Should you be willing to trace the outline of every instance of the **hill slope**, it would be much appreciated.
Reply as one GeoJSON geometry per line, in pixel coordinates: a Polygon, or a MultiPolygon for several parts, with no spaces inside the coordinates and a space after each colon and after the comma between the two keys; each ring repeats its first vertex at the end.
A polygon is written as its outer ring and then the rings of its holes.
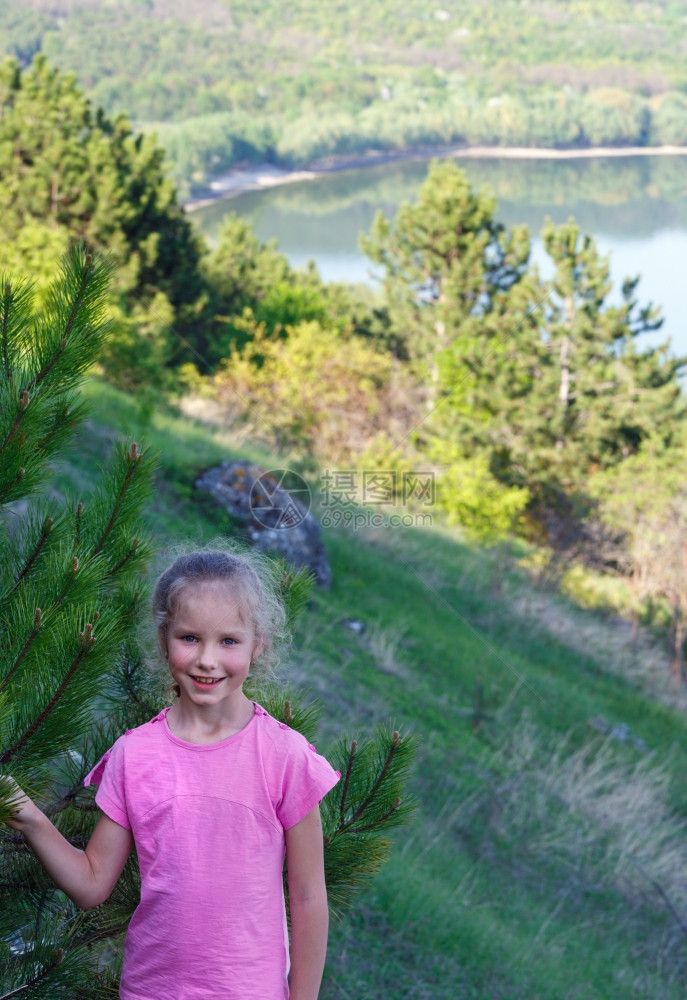
{"type": "Polygon", "coordinates": [[[435,143],[565,146],[687,143],[687,82],[683,54],[687,32],[686,3],[639,3],[611,0],[530,3],[526,0],[453,0],[432,6],[421,0],[386,0],[372,4],[304,0],[291,4],[221,0],[34,0],[20,5],[0,0],[4,30],[0,50],[25,64],[40,50],[62,69],[73,70],[95,103],[110,111],[124,111],[142,126],[156,126],[172,157],[178,181],[202,183],[208,172],[222,170],[240,160],[268,157],[299,164],[321,156],[435,143]]]}
{"type": "MultiPolygon", "coordinates": [[[[316,593],[300,630],[286,678],[315,697],[322,705],[320,748],[341,731],[369,733],[380,720],[420,734],[423,743],[411,787],[419,805],[415,823],[398,834],[392,859],[346,920],[333,926],[322,1000],[399,998],[533,1000],[636,998],[678,1000],[687,967],[687,946],[677,918],[687,916],[687,766],[687,727],[681,708],[651,694],[652,679],[643,668],[648,649],[632,650],[619,629],[534,587],[520,571],[496,556],[469,548],[457,534],[433,528],[325,532],[334,575],[331,591],[316,593]],[[366,630],[359,635],[342,625],[348,617],[362,620],[366,630]]],[[[119,433],[152,443],[161,450],[159,481],[149,523],[161,546],[184,537],[202,541],[233,530],[226,516],[196,495],[191,485],[199,469],[231,455],[253,458],[272,468],[279,460],[233,442],[230,436],[168,413],[142,413],[133,400],[95,381],[86,388],[95,409],[68,464],[56,471],[56,486],[87,484],[95,463],[106,460],[110,439],[119,433]]]]}

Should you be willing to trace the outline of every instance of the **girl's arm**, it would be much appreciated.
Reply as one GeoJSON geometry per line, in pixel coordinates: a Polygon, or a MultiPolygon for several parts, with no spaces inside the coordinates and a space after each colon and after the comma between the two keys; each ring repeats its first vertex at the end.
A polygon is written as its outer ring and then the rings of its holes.
{"type": "Polygon", "coordinates": [[[89,909],[98,905],[108,898],[125,864],[133,845],[132,833],[102,814],[84,851],[71,845],[37,806],[17,787],[20,798],[13,816],[6,821],[11,828],[21,832],[55,883],[81,908],[89,909]]]}
{"type": "Polygon", "coordinates": [[[325,961],[328,931],[328,907],[324,875],[323,842],[319,806],[315,806],[299,823],[285,832],[290,907],[292,931],[291,952],[290,1000],[317,1000],[325,961]]]}

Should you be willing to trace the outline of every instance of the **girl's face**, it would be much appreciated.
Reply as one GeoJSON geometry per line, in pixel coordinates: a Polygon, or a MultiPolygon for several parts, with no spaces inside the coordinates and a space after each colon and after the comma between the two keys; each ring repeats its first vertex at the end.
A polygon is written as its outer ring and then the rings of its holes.
{"type": "Polygon", "coordinates": [[[181,700],[200,706],[225,708],[229,711],[243,700],[242,686],[248,674],[252,659],[259,654],[262,644],[257,640],[253,627],[242,619],[235,588],[221,581],[210,581],[206,583],[187,585],[179,595],[176,612],[168,627],[166,635],[166,649],[170,671],[174,680],[179,687],[181,700]]]}

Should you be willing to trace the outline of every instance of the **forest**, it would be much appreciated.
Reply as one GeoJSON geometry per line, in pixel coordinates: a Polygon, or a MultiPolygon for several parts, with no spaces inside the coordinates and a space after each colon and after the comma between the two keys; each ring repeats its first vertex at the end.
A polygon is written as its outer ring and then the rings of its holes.
{"type": "MultiPolygon", "coordinates": [[[[431,996],[435,1000],[640,997],[678,1000],[686,972],[684,647],[687,629],[685,448],[687,407],[680,380],[687,362],[663,347],[640,348],[640,333],[661,328],[660,310],[642,303],[641,278],[627,277],[620,304],[610,304],[609,263],[575,221],[546,224],[541,235],[553,274],[545,281],[531,261],[531,234],[526,226],[504,227],[490,188],[474,189],[453,161],[436,159],[418,193],[390,219],[380,213],[361,243],[383,274],[383,291],[323,282],[314,266],[300,272],[237,216],[229,216],[213,249],[201,239],[184,210],[158,139],[93,101],[75,79],[39,52],[28,66],[12,57],[0,69],[0,234],[2,386],[2,620],[5,638],[0,679],[0,769],[33,781],[75,844],[87,835],[94,809],[79,780],[113,733],[158,711],[161,692],[150,679],[133,633],[147,591],[148,563],[165,538],[236,532],[230,518],[198,501],[194,483],[201,466],[234,454],[300,474],[316,493],[325,469],[378,472],[400,485],[421,468],[435,483],[432,530],[347,532],[343,523],[326,531],[335,580],[330,592],[314,592],[287,577],[302,623],[292,674],[327,708],[321,725],[345,771],[357,751],[348,737],[363,724],[378,736],[366,749],[371,790],[359,785],[360,807],[332,809],[331,838],[345,831],[376,788],[384,793],[372,820],[383,829],[401,820],[398,784],[382,785],[396,756],[399,781],[408,777],[411,747],[421,744],[409,784],[417,820],[396,834],[400,847],[334,931],[323,999],[431,996]]],[[[116,948],[138,892],[134,865],[128,867],[108,909],[82,917],[37,875],[18,839],[2,829],[0,937],[4,996],[116,996],[116,948]]],[[[275,694],[276,711],[312,730],[310,711],[275,694]]],[[[423,497],[397,494],[395,511],[423,513],[423,497]]],[[[64,5],[65,23],[89,9],[76,3],[64,5]]],[[[11,798],[1,784],[0,816],[7,816],[11,798]]],[[[221,23],[224,6],[201,9],[221,23]]],[[[158,6],[135,4],[142,19],[158,6]]],[[[605,18],[623,7],[598,4],[605,18]]]]}
{"type": "Polygon", "coordinates": [[[684,145],[687,141],[687,82],[683,54],[687,25],[685,4],[572,0],[543,2],[489,0],[478,5],[460,0],[434,6],[419,0],[344,5],[334,2],[288,4],[202,0],[196,3],[161,0],[60,0],[35,0],[19,5],[3,0],[0,7],[4,27],[0,50],[26,67],[37,52],[43,52],[55,66],[73,71],[94,102],[111,114],[126,112],[139,129],[156,132],[171,161],[174,180],[184,194],[202,188],[208,177],[245,161],[269,161],[294,166],[337,156],[429,146],[468,145],[557,147],[684,145]]]}

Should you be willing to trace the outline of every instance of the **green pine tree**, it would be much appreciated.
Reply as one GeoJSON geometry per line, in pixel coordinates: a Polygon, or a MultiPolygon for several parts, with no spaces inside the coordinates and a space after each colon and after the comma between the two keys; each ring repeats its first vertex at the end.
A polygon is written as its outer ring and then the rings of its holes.
{"type": "Polygon", "coordinates": [[[609,305],[611,286],[608,262],[572,220],[558,227],[549,221],[541,234],[556,271],[551,282],[543,282],[529,262],[529,234],[524,226],[508,233],[494,221],[495,201],[487,192],[473,193],[463,173],[452,162],[434,163],[414,205],[403,205],[392,224],[379,215],[364,248],[385,270],[389,310],[397,335],[404,335],[408,353],[428,385],[428,413],[414,431],[424,450],[445,467],[456,496],[463,478],[474,479],[474,470],[463,463],[486,457],[490,475],[508,489],[525,489],[537,523],[565,520],[578,508],[585,511],[584,486],[589,473],[614,465],[637,451],[643,439],[657,434],[668,446],[676,423],[683,420],[686,410],[678,379],[683,362],[669,355],[667,347],[640,350],[636,337],[661,325],[656,309],[639,307],[635,295],[637,279],[625,281],[621,306],[609,305]]]}
{"type": "MultiPolygon", "coordinates": [[[[136,859],[132,856],[108,902],[83,913],[54,886],[21,837],[1,822],[12,813],[15,781],[35,799],[74,846],[84,847],[97,819],[92,790],[83,788],[84,777],[120,733],[149,719],[162,708],[162,695],[143,664],[136,637],[147,589],[145,570],[150,548],[139,522],[151,486],[152,458],[135,444],[119,445],[92,495],[53,501],[40,494],[50,474],[49,461],[59,455],[83,415],[77,388],[102,347],[104,308],[112,264],[76,246],[67,257],[41,311],[35,311],[29,286],[3,279],[0,302],[0,617],[3,639],[0,655],[0,996],[42,1000],[65,994],[72,1000],[117,996],[117,949],[140,894],[136,859]]],[[[409,806],[399,798],[416,743],[381,729],[372,739],[358,743],[343,739],[329,756],[345,777],[324,808],[327,877],[332,909],[338,913],[379,866],[388,850],[387,829],[407,818],[409,806]]],[[[274,688],[259,692],[267,710],[313,739],[314,714],[294,696],[274,688]]],[[[307,576],[278,568],[291,623],[304,606],[310,585],[307,576]]]]}
{"type": "Polygon", "coordinates": [[[447,387],[440,371],[447,357],[461,356],[467,373],[473,354],[480,355],[499,334],[499,319],[512,315],[511,292],[526,272],[530,250],[529,234],[525,226],[508,231],[495,219],[496,199],[484,186],[479,192],[473,191],[464,172],[451,161],[434,161],[414,203],[402,204],[392,224],[378,211],[370,234],[361,240],[363,248],[374,262],[385,267],[384,286],[391,323],[403,353],[414,362],[417,371],[427,382],[427,404],[430,409],[440,400],[447,387]]]}
{"type": "Polygon", "coordinates": [[[83,240],[92,250],[113,253],[118,265],[111,287],[109,310],[114,329],[103,351],[109,377],[128,387],[160,379],[166,365],[179,350],[204,289],[200,271],[201,244],[177,200],[176,191],[165,170],[164,153],[152,136],[134,135],[125,116],[109,119],[101,109],[94,109],[76,83],[74,75],[52,69],[43,55],[37,55],[29,68],[23,71],[15,60],[7,60],[0,68],[0,269],[42,275],[41,291],[67,246],[83,240]]]}

